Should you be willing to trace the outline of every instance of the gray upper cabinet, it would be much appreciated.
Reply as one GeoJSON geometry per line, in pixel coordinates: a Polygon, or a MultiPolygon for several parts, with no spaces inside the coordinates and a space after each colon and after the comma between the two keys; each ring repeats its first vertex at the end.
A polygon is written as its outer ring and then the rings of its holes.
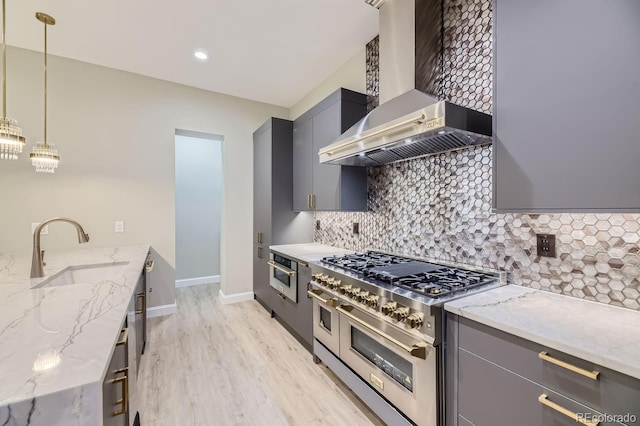
{"type": "Polygon", "coordinates": [[[366,169],[361,167],[342,166],[330,164],[319,164],[318,150],[328,145],[366,114],[366,95],[344,89],[339,89],[294,121],[293,142],[293,156],[294,160],[293,171],[293,206],[296,211],[318,210],[323,211],[365,211],[367,207],[367,182],[366,169]]]}
{"type": "Polygon", "coordinates": [[[269,272],[267,263],[269,256],[269,246],[279,244],[307,243],[313,241],[313,217],[308,214],[301,214],[293,211],[292,191],[293,161],[293,122],[272,117],[254,132],[254,201],[253,224],[253,275],[254,293],[259,300],[270,307],[277,294],[269,285],[269,272]]]}
{"type": "Polygon", "coordinates": [[[640,2],[636,0],[619,0],[612,2],[597,0],[495,0],[494,99],[494,188],[493,204],[496,210],[506,212],[569,212],[573,211],[640,212],[640,124],[638,104],[640,97],[640,2]]]}

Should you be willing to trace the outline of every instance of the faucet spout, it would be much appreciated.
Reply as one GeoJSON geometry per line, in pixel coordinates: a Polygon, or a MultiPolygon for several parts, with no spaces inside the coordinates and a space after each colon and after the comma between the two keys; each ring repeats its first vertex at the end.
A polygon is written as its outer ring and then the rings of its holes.
{"type": "Polygon", "coordinates": [[[54,222],[64,222],[72,224],[76,229],[79,243],[87,243],[89,240],[89,236],[78,222],[72,219],[61,217],[56,217],[44,221],[35,228],[33,236],[33,247],[31,272],[30,278],[39,278],[44,276],[43,265],[43,255],[41,249],[41,230],[48,224],[54,222]]]}

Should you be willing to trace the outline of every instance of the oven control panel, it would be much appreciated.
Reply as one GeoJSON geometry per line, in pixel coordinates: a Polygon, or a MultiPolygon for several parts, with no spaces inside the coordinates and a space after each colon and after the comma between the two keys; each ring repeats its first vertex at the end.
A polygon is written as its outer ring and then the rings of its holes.
{"type": "Polygon", "coordinates": [[[404,328],[414,330],[431,335],[432,322],[425,321],[425,313],[416,309],[404,305],[394,300],[389,300],[383,295],[376,293],[373,288],[362,288],[331,276],[325,273],[315,273],[312,277],[315,283],[330,292],[339,295],[343,299],[348,299],[349,302],[366,310],[371,310],[376,311],[377,315],[384,317],[398,325],[402,324],[404,328]]]}

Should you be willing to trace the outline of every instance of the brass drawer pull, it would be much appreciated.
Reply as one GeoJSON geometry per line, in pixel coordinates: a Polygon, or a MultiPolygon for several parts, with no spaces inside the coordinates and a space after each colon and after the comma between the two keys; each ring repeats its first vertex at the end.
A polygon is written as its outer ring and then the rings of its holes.
{"type": "Polygon", "coordinates": [[[272,267],[281,271],[288,275],[289,277],[293,277],[296,275],[296,271],[288,269],[277,264],[276,262],[272,261],[268,261],[267,263],[272,267]]]}
{"type": "Polygon", "coordinates": [[[125,373],[124,376],[116,378],[110,381],[110,383],[115,384],[120,384],[122,391],[122,398],[116,401],[114,405],[120,405],[119,409],[113,412],[113,417],[118,416],[127,413],[128,399],[128,368],[124,368],[115,371],[114,374],[125,373]]]}
{"type": "Polygon", "coordinates": [[[584,419],[580,417],[575,413],[549,400],[547,394],[542,394],[538,397],[538,401],[542,404],[570,418],[576,422],[588,426],[596,426],[600,423],[597,421],[591,422],[584,419]]]}
{"type": "Polygon", "coordinates": [[[140,310],[136,310],[135,314],[144,314],[146,311],[146,294],[144,293],[140,293],[136,295],[136,298],[141,298],[142,300],[142,307],[140,310]]]}
{"type": "Polygon", "coordinates": [[[312,297],[318,300],[326,305],[333,307],[337,307],[337,300],[332,298],[333,299],[326,299],[322,297],[321,298],[322,291],[320,290],[308,290],[307,294],[312,297]]]}
{"type": "Polygon", "coordinates": [[[599,372],[595,370],[593,371],[588,371],[586,370],[565,362],[551,356],[545,351],[539,352],[539,358],[543,360],[551,363],[584,376],[589,378],[593,380],[598,380],[599,372]]]}
{"type": "Polygon", "coordinates": [[[125,345],[127,343],[128,339],[128,328],[124,328],[121,332],[122,338],[116,343],[116,347],[117,346],[125,345]]]}

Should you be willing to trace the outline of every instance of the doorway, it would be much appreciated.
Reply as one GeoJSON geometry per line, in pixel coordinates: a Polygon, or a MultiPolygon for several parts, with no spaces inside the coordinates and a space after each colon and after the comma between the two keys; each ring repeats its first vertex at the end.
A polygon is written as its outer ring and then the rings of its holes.
{"type": "Polygon", "coordinates": [[[215,283],[220,282],[220,243],[223,190],[222,149],[223,136],[180,130],[176,130],[175,139],[175,195],[176,287],[215,283]]]}

